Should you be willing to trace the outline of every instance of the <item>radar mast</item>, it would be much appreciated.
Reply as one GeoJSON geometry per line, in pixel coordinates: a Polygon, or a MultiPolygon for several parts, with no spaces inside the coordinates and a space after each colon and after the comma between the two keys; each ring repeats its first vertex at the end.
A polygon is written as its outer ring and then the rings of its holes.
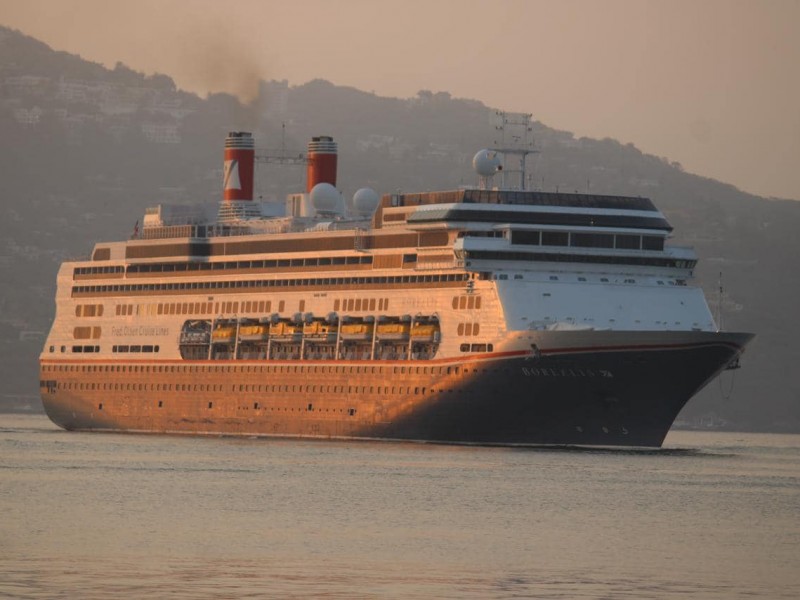
{"type": "Polygon", "coordinates": [[[525,113],[514,113],[502,111],[493,111],[489,118],[495,128],[497,137],[494,141],[495,147],[490,149],[503,155],[502,176],[502,188],[512,190],[526,190],[526,164],[527,156],[538,152],[534,147],[534,143],[530,121],[532,115],[525,113]]]}

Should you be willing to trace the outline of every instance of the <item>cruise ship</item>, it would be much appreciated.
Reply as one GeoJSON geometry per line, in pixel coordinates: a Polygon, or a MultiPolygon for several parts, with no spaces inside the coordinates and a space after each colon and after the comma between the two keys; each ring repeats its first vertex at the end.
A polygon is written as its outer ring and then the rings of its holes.
{"type": "Polygon", "coordinates": [[[131,239],[96,243],[88,259],[63,263],[58,273],[55,317],[40,358],[40,394],[49,419],[67,430],[398,440],[497,445],[659,446],[685,403],[724,369],[735,367],[752,334],[719,331],[701,289],[691,284],[697,259],[693,249],[667,244],[672,227],[648,198],[525,190],[524,176],[516,186],[493,186],[506,158],[501,150],[482,150],[473,159],[481,182],[474,187],[435,192],[378,194],[367,187],[359,190],[348,207],[337,187],[337,145],[328,135],[313,138],[301,160],[308,165],[305,192],[289,195],[284,202],[254,202],[254,166],[258,158],[251,133],[231,132],[225,141],[223,199],[213,207],[160,205],[149,209],[131,239]]]}

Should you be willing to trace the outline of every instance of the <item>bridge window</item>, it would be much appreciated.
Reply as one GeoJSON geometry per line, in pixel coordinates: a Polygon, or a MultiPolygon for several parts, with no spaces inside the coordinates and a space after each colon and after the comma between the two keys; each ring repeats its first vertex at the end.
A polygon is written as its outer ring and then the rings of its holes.
{"type": "Polygon", "coordinates": [[[615,248],[620,249],[631,249],[636,250],[640,249],[641,243],[641,236],[635,235],[615,235],[615,248]]]}
{"type": "Polygon", "coordinates": [[[659,251],[663,251],[664,247],[664,238],[659,236],[642,236],[642,250],[659,251]]]}
{"type": "Polygon", "coordinates": [[[511,240],[512,244],[536,245],[540,245],[541,233],[538,231],[526,231],[516,230],[511,232],[511,240]]]}
{"type": "Polygon", "coordinates": [[[576,247],[614,248],[614,236],[610,234],[580,233],[573,233],[571,236],[570,245],[576,247]]]}
{"type": "Polygon", "coordinates": [[[551,246],[569,246],[569,235],[567,232],[555,231],[542,231],[541,241],[542,245],[551,246]]]}

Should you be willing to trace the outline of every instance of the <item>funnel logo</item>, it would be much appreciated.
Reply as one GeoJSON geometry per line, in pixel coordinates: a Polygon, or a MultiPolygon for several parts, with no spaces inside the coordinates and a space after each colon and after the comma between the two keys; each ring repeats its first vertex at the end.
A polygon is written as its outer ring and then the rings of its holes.
{"type": "Polygon", "coordinates": [[[224,190],[241,190],[242,188],[239,173],[239,160],[226,160],[224,163],[224,190]]]}

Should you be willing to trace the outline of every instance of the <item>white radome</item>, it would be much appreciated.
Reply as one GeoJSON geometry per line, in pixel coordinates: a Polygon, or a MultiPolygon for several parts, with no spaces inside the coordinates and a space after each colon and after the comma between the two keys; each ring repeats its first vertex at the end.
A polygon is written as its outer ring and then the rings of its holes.
{"type": "Polygon", "coordinates": [[[370,214],[374,212],[378,205],[380,199],[378,193],[370,187],[365,187],[357,190],[353,197],[353,209],[360,214],[370,214]]]}
{"type": "Polygon", "coordinates": [[[315,185],[312,189],[310,193],[311,200],[315,209],[321,212],[338,212],[340,203],[340,193],[334,186],[329,183],[323,182],[315,185]]]}
{"type": "Polygon", "coordinates": [[[496,151],[484,149],[475,154],[473,161],[473,167],[478,174],[483,177],[490,177],[499,171],[502,166],[502,160],[500,154],[496,151]]]}

